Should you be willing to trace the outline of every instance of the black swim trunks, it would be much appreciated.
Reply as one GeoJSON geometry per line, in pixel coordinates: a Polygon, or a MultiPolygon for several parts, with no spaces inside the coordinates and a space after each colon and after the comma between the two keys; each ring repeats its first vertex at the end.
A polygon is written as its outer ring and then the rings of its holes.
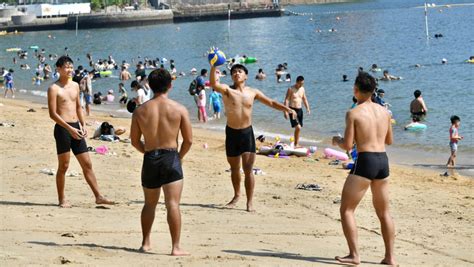
{"type": "Polygon", "coordinates": [[[180,159],[178,153],[176,149],[157,149],[151,151],[145,152],[144,157],[142,168],[141,178],[143,187],[151,189],[159,188],[163,185],[171,183],[183,179],[183,173],[180,159]]]}
{"type": "Polygon", "coordinates": [[[301,125],[299,126],[303,127],[303,112],[302,108],[297,108],[289,107],[292,109],[296,112],[296,118],[290,116],[290,119],[291,127],[294,128],[298,125],[301,125]]]}
{"type": "MultiPolygon", "coordinates": [[[[88,151],[86,142],[84,138],[78,140],[73,138],[67,130],[60,125],[56,124],[54,128],[54,136],[56,141],[57,155],[62,154],[70,151],[71,149],[75,155],[77,155],[88,151]]],[[[68,122],[69,125],[77,129],[80,129],[79,122],[70,123],[68,122]]]]}
{"type": "Polygon", "coordinates": [[[412,112],[412,117],[416,116],[421,117],[426,115],[426,112],[412,112]]]}
{"type": "Polygon", "coordinates": [[[376,179],[383,179],[389,176],[389,165],[388,158],[385,152],[359,152],[353,167],[349,173],[360,176],[371,180],[376,179]]]}
{"type": "Polygon", "coordinates": [[[226,153],[227,157],[235,157],[240,155],[246,152],[255,153],[256,151],[255,139],[253,130],[252,126],[242,129],[234,129],[226,126],[226,138],[225,142],[226,148],[226,153]]]}

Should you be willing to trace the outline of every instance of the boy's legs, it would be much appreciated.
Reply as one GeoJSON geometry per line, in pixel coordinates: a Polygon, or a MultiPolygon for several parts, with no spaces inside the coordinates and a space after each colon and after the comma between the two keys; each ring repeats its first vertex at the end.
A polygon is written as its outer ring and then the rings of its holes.
{"type": "Polygon", "coordinates": [[[373,196],[373,204],[376,211],[377,216],[380,221],[382,234],[385,246],[385,254],[384,258],[381,263],[386,264],[393,265],[397,264],[395,262],[393,251],[395,235],[395,229],[393,221],[389,211],[389,200],[388,179],[383,179],[381,180],[374,180],[371,184],[371,189],[373,196]]]}
{"type": "Polygon", "coordinates": [[[301,127],[299,124],[295,126],[294,137],[294,146],[296,147],[298,145],[299,141],[299,137],[301,129],[301,127]]]}
{"type": "Polygon", "coordinates": [[[143,238],[141,247],[140,247],[139,251],[144,252],[148,252],[151,248],[151,242],[150,238],[151,230],[155,216],[155,210],[159,200],[161,188],[151,189],[143,188],[145,201],[144,200],[144,205],[141,214],[141,220],[142,234],[143,238]]]}
{"type": "Polygon", "coordinates": [[[69,166],[70,158],[70,152],[66,152],[58,155],[58,169],[56,175],[56,184],[58,196],[59,207],[65,208],[69,208],[72,206],[66,201],[64,192],[65,186],[65,174],[69,166]]]}
{"type": "Polygon", "coordinates": [[[253,171],[253,167],[255,160],[255,153],[251,153],[247,152],[242,154],[242,166],[244,171],[245,177],[245,185],[247,200],[247,211],[251,212],[255,211],[253,207],[253,197],[255,185],[255,180],[253,171]]]}
{"type": "Polygon", "coordinates": [[[356,208],[370,186],[371,180],[355,175],[349,174],[344,185],[342,193],[340,211],[343,230],[349,249],[349,255],[342,257],[337,256],[335,259],[343,263],[356,264],[360,264],[360,259],[358,249],[358,236],[356,223],[354,213],[356,208]]]}
{"type": "Polygon", "coordinates": [[[241,159],[240,155],[235,157],[227,157],[227,160],[230,166],[231,172],[231,179],[234,191],[234,196],[231,201],[226,205],[233,208],[239,200],[240,196],[240,190],[241,178],[240,169],[241,159]]]}
{"type": "Polygon", "coordinates": [[[163,190],[165,198],[165,203],[167,211],[167,219],[171,236],[172,242],[172,248],[171,255],[176,256],[184,256],[190,254],[184,251],[180,247],[181,220],[180,206],[179,207],[183,185],[183,179],[164,185],[163,186],[163,190]]]}
{"type": "Polygon", "coordinates": [[[455,164],[456,152],[455,150],[451,150],[451,154],[448,160],[447,165],[449,167],[454,167],[455,164]]]}
{"type": "Polygon", "coordinates": [[[96,204],[114,204],[114,202],[108,200],[100,194],[95,174],[93,171],[92,166],[88,151],[77,155],[76,156],[77,160],[78,160],[84,174],[84,176],[87,182],[92,190],[94,195],[96,199],[96,204]]]}

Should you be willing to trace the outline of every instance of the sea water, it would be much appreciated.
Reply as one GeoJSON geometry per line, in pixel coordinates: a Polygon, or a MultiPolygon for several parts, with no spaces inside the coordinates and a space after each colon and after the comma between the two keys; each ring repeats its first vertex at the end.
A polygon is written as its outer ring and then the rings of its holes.
{"type": "MultiPolygon", "coordinates": [[[[67,53],[73,58],[75,66],[82,65],[89,70],[86,53],[91,53],[94,59],[105,58],[111,54],[119,64],[122,60],[136,63],[146,57],[174,59],[177,70],[187,75],[174,81],[170,97],[184,104],[189,110],[193,120],[197,122],[197,111],[193,99],[188,93],[188,85],[194,77],[188,72],[192,68],[209,68],[205,54],[211,46],[218,46],[229,57],[244,54],[258,59],[258,63],[246,65],[249,70],[248,85],[259,89],[269,97],[283,101],[287,89],[292,83],[277,83],[274,73],[277,64],[286,62],[293,81],[300,75],[305,76],[305,87],[312,113],[304,118],[303,139],[314,142],[327,141],[333,135],[343,132],[345,114],[352,104],[353,82],[359,66],[368,71],[373,63],[394,75],[404,77],[400,81],[379,82],[379,88],[385,89],[385,101],[391,104],[391,110],[397,123],[394,127],[395,148],[406,149],[449,154],[448,133],[451,115],[461,116],[460,134],[466,138],[460,142],[460,152],[469,154],[468,164],[473,164],[474,144],[474,64],[469,64],[464,61],[474,54],[474,6],[471,1],[433,1],[437,6],[428,10],[430,39],[426,39],[423,1],[378,0],[335,4],[286,7],[291,11],[308,14],[304,16],[291,16],[237,20],[225,21],[199,22],[176,24],[163,24],[134,28],[112,28],[81,30],[80,23],[77,38],[74,31],[28,32],[23,34],[0,37],[0,66],[14,69],[16,88],[26,89],[28,95],[44,99],[49,80],[38,87],[32,84],[37,61],[33,59],[34,52],[29,46],[36,45],[46,50],[45,55],[67,53]],[[404,127],[410,120],[409,106],[415,89],[421,90],[429,111],[424,123],[429,127],[424,131],[415,133],[404,131],[404,127]],[[28,59],[13,65],[12,60],[16,53],[4,51],[10,47],[20,47],[29,51],[28,59]],[[267,73],[267,79],[263,81],[254,80],[259,67],[267,73]],[[31,70],[20,70],[19,66],[26,63],[30,66],[31,70]],[[350,82],[342,82],[342,74],[347,74],[350,82]],[[443,38],[431,38],[437,33],[442,33],[443,38]],[[448,60],[448,64],[440,64],[443,58],[448,60]]],[[[257,133],[271,133],[275,135],[291,136],[292,129],[281,113],[261,104],[255,104],[253,122],[257,133]]],[[[119,71],[114,71],[114,77],[94,80],[93,87],[94,92],[100,91],[105,95],[108,89],[113,89],[118,100],[119,71]]],[[[129,116],[119,104],[94,106],[94,108],[129,116]]],[[[225,123],[224,119],[211,121],[202,127],[223,130],[225,123]]],[[[382,72],[372,73],[375,77],[382,77],[382,72]]],[[[225,77],[222,82],[230,83],[230,77],[225,77]]],[[[131,81],[127,81],[126,86],[129,91],[131,81]]],[[[130,69],[132,75],[135,68],[133,63],[130,69]]]]}

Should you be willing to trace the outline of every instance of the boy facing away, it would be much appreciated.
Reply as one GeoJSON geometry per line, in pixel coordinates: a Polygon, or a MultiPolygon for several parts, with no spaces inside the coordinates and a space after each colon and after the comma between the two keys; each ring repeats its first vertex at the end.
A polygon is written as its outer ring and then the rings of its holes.
{"type": "Polygon", "coordinates": [[[451,154],[449,158],[447,163],[447,167],[454,167],[455,165],[456,156],[458,147],[458,141],[463,139],[463,136],[460,136],[458,131],[460,124],[461,119],[457,116],[455,115],[450,118],[451,122],[451,126],[449,130],[450,139],[450,143],[449,143],[451,151],[451,154]]]}
{"type": "Polygon", "coordinates": [[[358,73],[354,86],[354,94],[357,99],[357,106],[346,113],[346,127],[344,137],[337,136],[333,137],[333,143],[345,150],[351,150],[355,142],[358,152],[358,156],[345,182],[342,193],[340,210],[342,227],[349,247],[349,255],[335,258],[341,263],[359,265],[360,261],[358,246],[358,236],[354,213],[356,208],[370,186],[372,192],[374,208],[381,224],[383,238],[385,246],[385,256],[381,262],[383,264],[396,265],[393,253],[395,231],[393,221],[389,212],[388,180],[389,172],[389,164],[384,145],[392,145],[393,139],[390,116],[386,109],[376,103],[372,102],[371,97],[376,88],[376,80],[364,71],[358,73]]]}
{"type": "Polygon", "coordinates": [[[48,89],[48,106],[50,118],[56,122],[54,129],[58,159],[58,170],[56,176],[56,183],[58,195],[59,206],[65,208],[71,207],[64,194],[65,182],[65,175],[69,165],[70,159],[70,150],[72,150],[80,165],[84,174],[86,180],[92,190],[96,200],[96,204],[114,204],[114,202],[108,200],[100,194],[96,178],[88,152],[86,141],[87,133],[85,126],[84,118],[79,96],[79,85],[72,81],[72,77],[74,69],[72,59],[67,56],[62,56],[57,60],[56,65],[57,71],[60,75],[59,80],[52,84],[48,89]]]}
{"type": "Polygon", "coordinates": [[[192,130],[187,109],[178,103],[168,98],[168,93],[172,86],[170,73],[163,68],[155,70],[149,74],[149,84],[154,93],[154,97],[136,109],[133,113],[130,136],[132,145],[140,152],[144,154],[141,178],[145,201],[141,215],[142,234],[143,238],[140,251],[145,252],[151,250],[151,240],[150,236],[155,214],[155,210],[159,200],[161,188],[163,188],[167,217],[172,243],[171,255],[176,256],[190,255],[180,248],[181,216],[179,205],[183,186],[183,173],[181,164],[184,157],[190,149],[192,142],[192,130]],[[178,152],[178,137],[180,131],[183,140],[181,147],[178,152]],[[143,134],[144,142],[140,140],[143,134]]]}

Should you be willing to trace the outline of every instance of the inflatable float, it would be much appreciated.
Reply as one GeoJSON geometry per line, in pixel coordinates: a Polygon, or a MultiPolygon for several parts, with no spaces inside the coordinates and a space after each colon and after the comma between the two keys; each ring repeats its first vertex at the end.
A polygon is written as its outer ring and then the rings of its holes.
{"type": "Polygon", "coordinates": [[[17,52],[23,50],[20,48],[7,48],[6,51],[9,52],[17,52]]]}
{"type": "Polygon", "coordinates": [[[108,77],[112,75],[112,71],[110,70],[106,70],[108,71],[100,71],[99,74],[101,78],[108,77]]]}
{"type": "Polygon", "coordinates": [[[325,148],[327,149],[324,149],[324,156],[327,158],[334,158],[338,160],[345,161],[347,161],[349,158],[347,154],[343,152],[329,148],[325,148]]]}
{"type": "MultiPolygon", "coordinates": [[[[307,148],[303,147],[293,148],[290,146],[286,144],[279,143],[272,147],[273,146],[263,146],[258,149],[257,153],[260,154],[265,155],[269,155],[271,154],[276,155],[276,154],[289,156],[294,155],[300,157],[307,156],[311,154],[310,150],[307,148]]],[[[316,150],[316,147],[313,148],[313,154],[316,150]]]]}
{"type": "Polygon", "coordinates": [[[240,63],[246,64],[253,63],[257,62],[257,58],[253,57],[245,57],[240,59],[240,63]]]}
{"type": "Polygon", "coordinates": [[[32,49],[36,49],[35,50],[39,49],[39,46],[35,45],[33,45],[28,48],[32,49]]]}
{"type": "Polygon", "coordinates": [[[405,130],[412,131],[422,131],[426,129],[427,127],[427,125],[420,123],[412,123],[410,124],[406,126],[405,125],[405,130]]]}

